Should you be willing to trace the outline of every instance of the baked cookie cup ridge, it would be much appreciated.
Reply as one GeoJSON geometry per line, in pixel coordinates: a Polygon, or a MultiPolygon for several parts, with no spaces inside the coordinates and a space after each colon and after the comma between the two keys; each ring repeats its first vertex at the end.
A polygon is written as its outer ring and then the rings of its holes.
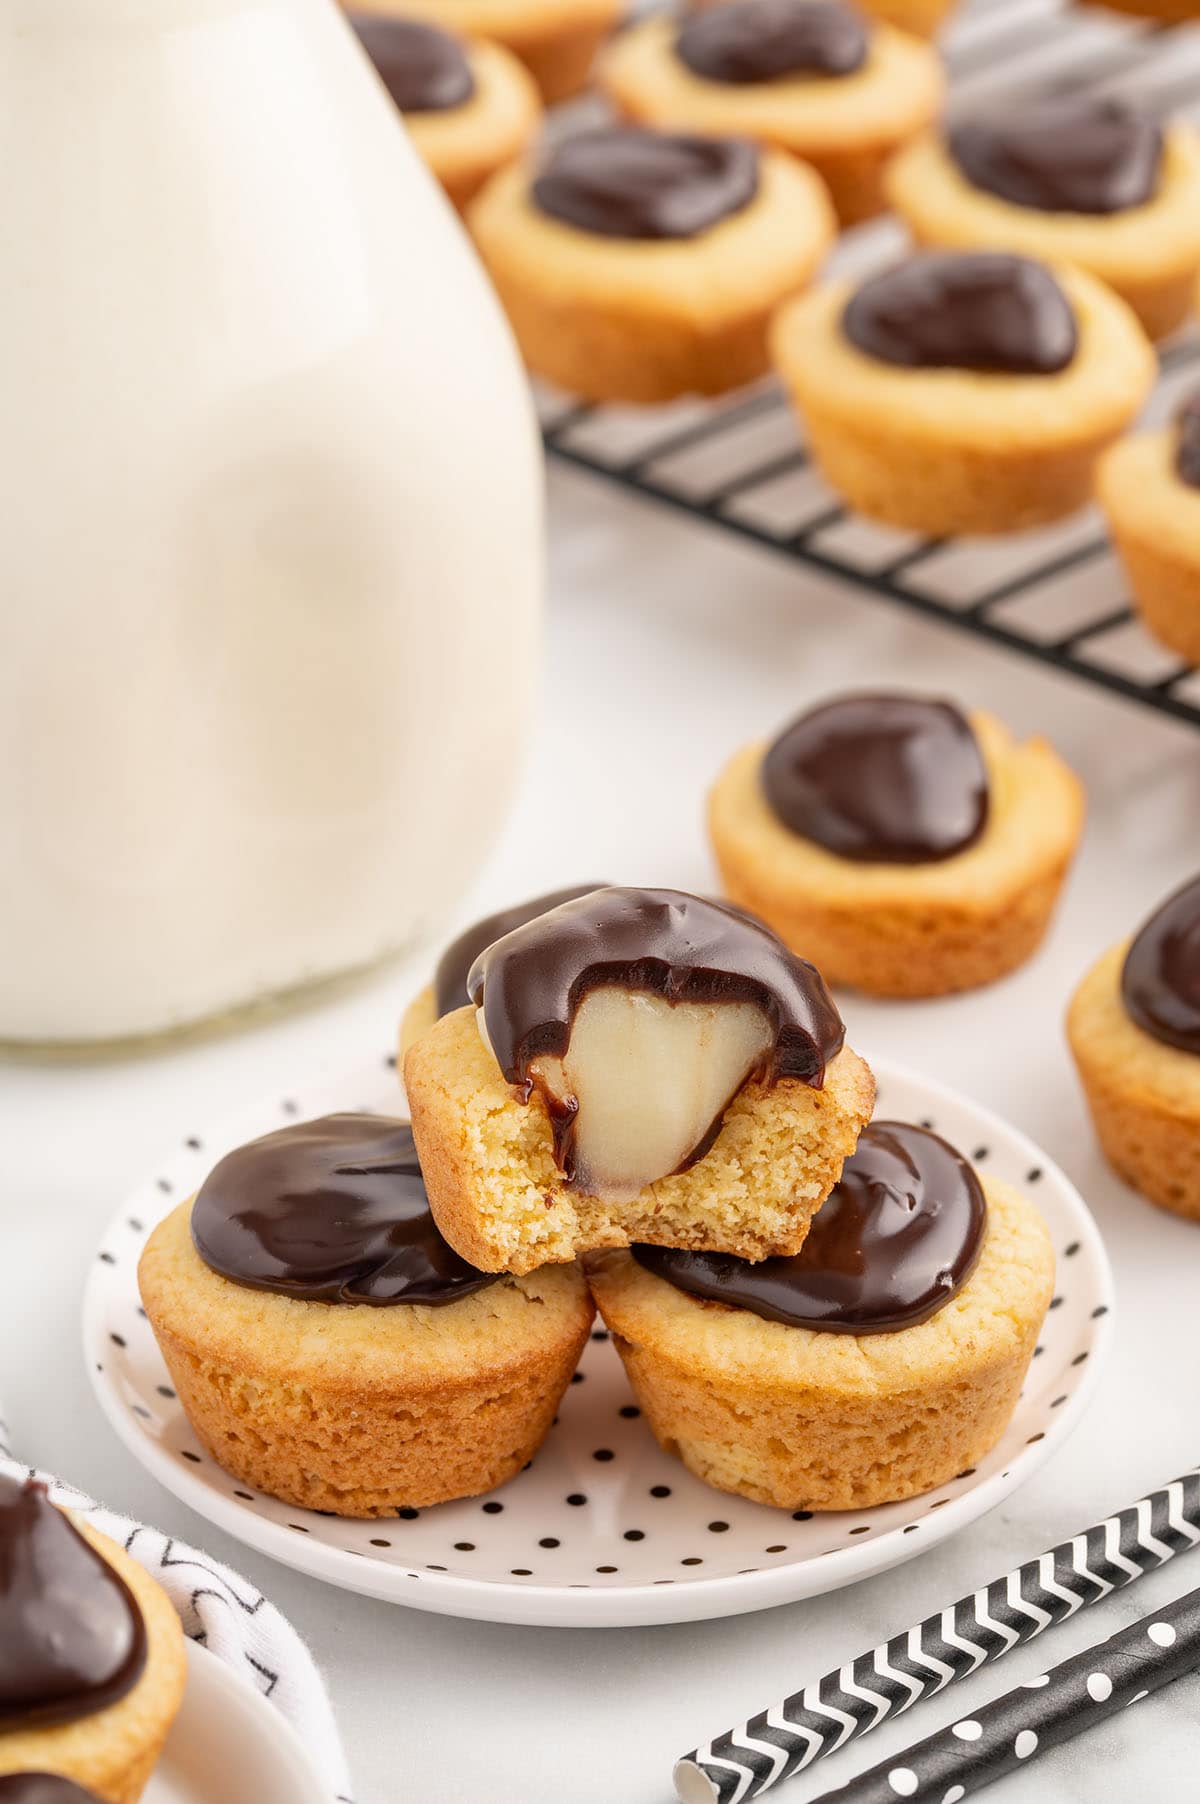
{"type": "Polygon", "coordinates": [[[1113,541],[1130,583],[1135,605],[1150,633],[1190,662],[1200,662],[1200,490],[1185,483],[1176,471],[1176,432],[1170,428],[1134,434],[1118,442],[1101,458],[1096,471],[1096,495],[1108,523],[1113,541]]]}
{"type": "Polygon", "coordinates": [[[537,164],[525,158],[491,179],[468,210],[467,222],[511,322],[521,351],[532,371],[587,399],[653,403],[691,392],[721,394],[767,373],[767,326],[777,306],[809,284],[834,239],[836,224],[828,194],[815,172],[782,153],[767,151],[760,156],[758,193],[747,205],[691,239],[621,239],[591,234],[542,213],[530,196],[537,164]]]}
{"type": "Polygon", "coordinates": [[[1191,126],[1179,124],[1166,128],[1158,190],[1149,202],[1114,213],[1099,215],[1046,211],[1020,206],[974,186],[959,169],[937,133],[927,133],[901,150],[887,169],[887,196],[918,244],[935,248],[1004,250],[1081,267],[1113,289],[1130,306],[1151,338],[1161,338],[1184,323],[1191,310],[1200,254],[1200,134],[1191,126]]]}
{"type": "Polygon", "coordinates": [[[146,1664],[132,1690],[107,1708],[68,1722],[39,1727],[0,1729],[0,1775],[44,1771],[67,1777],[108,1804],[138,1804],[161,1755],[168,1733],[181,1705],[186,1679],[186,1655],[181,1622],[166,1592],[131,1555],[72,1511],[64,1511],[79,1533],[125,1583],[138,1606],[146,1631],[146,1664]]]}
{"type": "Polygon", "coordinates": [[[1069,1003],[1066,1025],[1068,1041],[1103,1154],[1116,1173],[1148,1200],[1167,1211],[1200,1222],[1200,1057],[1161,1042],[1139,1027],[1126,1012],[1121,993],[1122,974],[1130,940],[1109,948],[1081,980],[1069,1003]]]}
{"type": "Polygon", "coordinates": [[[1082,831],[1085,803],[1082,784],[1044,738],[1017,742],[1003,722],[977,711],[969,717],[988,772],[989,812],[984,834],[974,845],[947,858],[916,864],[861,863],[840,857],[789,829],[773,814],[761,784],[765,744],[745,746],[729,761],[710,792],[707,823],[725,894],[730,900],[766,921],[792,950],[816,964],[828,981],[885,997],[926,997],[973,988],[996,980],[1029,959],[1045,934],[1082,831]]]}
{"type": "Polygon", "coordinates": [[[1097,456],[1130,424],[1154,384],[1158,366],[1151,346],[1129,307],[1093,277],[1064,265],[1048,265],[1073,307],[1079,344],[1071,363],[1057,373],[1033,375],[895,366],[859,351],[842,330],[842,313],[856,286],[846,280],[830,283],[785,304],[775,318],[770,339],[776,368],[806,426],[808,442],[825,477],[852,505],[877,520],[935,536],[1005,532],[1042,524],[1074,511],[1089,499],[1097,456]]]}
{"type": "Polygon", "coordinates": [[[750,1311],[696,1298],[645,1270],[629,1253],[600,1254],[588,1261],[589,1282],[647,1422],[662,1446],[707,1484],[781,1509],[856,1510],[919,1495],[959,1475],[994,1447],[1013,1413],[1053,1289],[1055,1256],[1039,1212],[1017,1191],[992,1179],[983,1179],[988,1208],[986,1236],[976,1269],[955,1296],[927,1322],[894,1332],[859,1336],[808,1330],[762,1319],[750,1311]]]}
{"type": "Polygon", "coordinates": [[[520,1470],[543,1440],[587,1338],[593,1312],[579,1269],[567,1266],[499,1282],[442,1306],[345,1304],[300,1300],[234,1283],[208,1268],[192,1244],[189,1203],[181,1205],[155,1229],[141,1257],[139,1281],[144,1306],[189,1422],[215,1461],[231,1474],[288,1503],[363,1519],[488,1491],[520,1470]]]}
{"type": "Polygon", "coordinates": [[[873,1109],[875,1083],[864,1061],[847,1046],[827,1065],[823,1089],[785,1078],[770,1088],[755,1082],[745,1084],[725,1110],[721,1129],[708,1151],[688,1170],[660,1179],[625,1201],[611,1202],[572,1188],[555,1165],[551,1124],[538,1097],[522,1103],[481,1040],[472,1007],[444,1016],[405,1053],[404,1075],[413,1129],[432,1213],[442,1235],[461,1256],[482,1270],[524,1272],[574,1258],[583,1251],[642,1242],[728,1251],[750,1260],[799,1250],[816,1209],[831,1190],[873,1109]]]}

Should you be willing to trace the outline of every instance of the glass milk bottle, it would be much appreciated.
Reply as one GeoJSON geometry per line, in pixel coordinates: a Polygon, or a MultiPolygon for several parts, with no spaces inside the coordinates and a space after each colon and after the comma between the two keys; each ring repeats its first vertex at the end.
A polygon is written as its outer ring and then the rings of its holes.
{"type": "Polygon", "coordinates": [[[526,391],[505,324],[458,224],[425,171],[333,0],[5,0],[0,16],[0,138],[6,175],[0,294],[0,392],[6,429],[0,514],[0,1041],[91,1042],[162,1032],[371,963],[429,925],[476,868],[501,823],[524,742],[536,672],[542,577],[540,459],[526,391]]]}

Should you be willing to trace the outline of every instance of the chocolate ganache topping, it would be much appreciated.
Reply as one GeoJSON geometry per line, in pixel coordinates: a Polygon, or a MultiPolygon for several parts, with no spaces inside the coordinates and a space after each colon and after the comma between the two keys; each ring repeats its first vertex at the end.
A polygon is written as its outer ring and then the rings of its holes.
{"type": "Polygon", "coordinates": [[[730,1255],[635,1246],[632,1256],[650,1272],[695,1296],[752,1312],[768,1320],[824,1332],[863,1335],[898,1331],[928,1320],[951,1299],[971,1275],[981,1251],[986,1227],[986,1203],[977,1176],[959,1154],[939,1136],[905,1123],[879,1121],[866,1127],[836,1186],[815,1217],[800,1254],[751,1263],[730,1255]]]}
{"type": "Polygon", "coordinates": [[[1148,920],[1132,942],[1123,966],[1121,990],[1125,1011],[1136,1024],[1155,1039],[1189,1053],[1200,1054],[1200,876],[1176,891],[1148,920]]]}
{"type": "Polygon", "coordinates": [[[532,186],[533,200],[544,213],[586,232],[600,236],[641,240],[690,239],[750,205],[758,190],[758,150],[747,140],[661,132],[637,127],[612,126],[591,130],[567,139],[550,152],[532,186]]]}
{"type": "Polygon", "coordinates": [[[1162,155],[1162,134],[1158,125],[1111,99],[1063,97],[979,119],[967,119],[949,129],[946,142],[951,157],[971,184],[1022,208],[1104,216],[1140,206],[1152,199],[1157,189],[1162,155]]]}
{"type": "Polygon", "coordinates": [[[989,774],[968,718],[949,702],[899,694],[865,693],[843,697],[806,712],[788,726],[767,751],[761,771],[762,790],[773,813],[790,830],[843,858],[864,862],[914,864],[943,860],[967,849],[983,834],[989,816],[989,774]]]}
{"type": "Polygon", "coordinates": [[[467,981],[470,970],[476,959],[491,943],[553,908],[591,893],[605,885],[593,883],[552,892],[485,917],[466,930],[445,949],[438,963],[434,981],[436,1010],[439,1018],[469,1002],[467,981]]]}
{"type": "Polygon", "coordinates": [[[43,1484],[0,1478],[0,1731],[69,1723],[107,1708],[128,1694],[142,1676],[147,1650],[145,1626],[138,1605],[122,1578],[50,1501],[43,1484]]]}
{"type": "Polygon", "coordinates": [[[476,83],[462,43],[450,33],[416,19],[390,18],[359,14],[352,17],[353,26],[390,95],[402,112],[433,112],[454,109],[473,98],[476,83]]]}
{"type": "Polygon", "coordinates": [[[0,1804],[101,1804],[95,1795],[59,1774],[31,1773],[16,1773],[0,1776],[0,1804]]]}
{"type": "Polygon", "coordinates": [[[868,55],[868,36],[864,21],[852,7],[837,0],[728,0],[688,16],[675,40],[676,55],[693,72],[708,80],[728,84],[755,84],[796,75],[845,76],[861,69],[868,55]]]}
{"type": "MultiPolygon", "coordinates": [[[[765,1030],[751,1066],[708,1115],[681,1159],[667,1169],[683,1170],[703,1156],[715,1139],[731,1097],[750,1078],[770,1084],[785,1078],[821,1088],[827,1063],[842,1049],[845,1028],[815,967],[792,954],[767,926],[721,904],[677,891],[613,887],[599,891],[543,915],[490,946],[475,962],[469,977],[470,998],[481,1009],[487,1038],[504,1076],[527,1100],[537,1086],[552,1120],[558,1166],[571,1177],[579,1101],[554,1092],[542,1079],[538,1061],[566,1059],[582,1005],[600,991],[617,990],[653,998],[663,1004],[748,1005],[760,1012],[765,1030]]],[[[666,1092],[675,1073],[659,1068],[652,1078],[666,1092]]]]}
{"type": "Polygon", "coordinates": [[[1032,260],[1002,252],[935,252],[918,253],[867,281],[852,297],[843,312],[843,329],[853,344],[869,356],[905,368],[946,368],[1025,375],[1049,375],[1065,369],[1074,358],[1079,340],[1075,317],[1067,297],[1048,268],[1032,260]]]}
{"type": "Polygon", "coordinates": [[[1177,473],[1182,481],[1189,486],[1200,489],[1200,389],[1185,399],[1176,416],[1178,432],[1175,463],[1177,473]]]}
{"type": "Polygon", "coordinates": [[[409,1123],[371,1115],[347,1113],[331,1115],[276,1131],[236,1149],[219,1162],[198,1191],[192,1210],[192,1236],[199,1255],[210,1268],[236,1283],[307,1301],[385,1306],[409,1303],[436,1306],[451,1303],[498,1280],[463,1261],[441,1236],[431,1214],[409,1123]]]}

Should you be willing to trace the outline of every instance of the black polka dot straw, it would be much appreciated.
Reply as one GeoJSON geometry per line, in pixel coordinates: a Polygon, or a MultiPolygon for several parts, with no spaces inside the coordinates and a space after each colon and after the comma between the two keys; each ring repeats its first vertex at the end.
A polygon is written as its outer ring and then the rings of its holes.
{"type": "Polygon", "coordinates": [[[1200,1660],[1200,1591],[1195,1591],[1004,1695],[822,1797],[843,1804],[896,1804],[897,1799],[926,1799],[955,1804],[1049,1750],[1077,1736],[1152,1692],[1195,1670],[1200,1660]]]}
{"type": "MultiPolygon", "coordinates": [[[[883,1721],[1161,1565],[1200,1544],[1200,1470],[1195,1470],[919,1623],[685,1756],[675,1766],[676,1790],[685,1804],[743,1804],[883,1721]]],[[[906,1792],[911,1762],[894,1760],[881,1772],[902,1774],[898,1788],[871,1791],[841,1790],[836,1797],[857,1804],[909,1796],[952,1804],[982,1783],[983,1764],[969,1779],[952,1771],[942,1784],[927,1780],[923,1772],[906,1792]]],[[[933,1738],[939,1746],[954,1744],[961,1763],[987,1713],[959,1721],[956,1733],[933,1738]]],[[[1197,1603],[1192,1662],[1200,1657],[1200,1607],[1197,1603]]],[[[1045,1730],[1061,1739],[1074,1730],[1045,1730]]],[[[1069,1722],[1079,1707],[1076,1701],[1063,1719],[1069,1722]]],[[[1009,1748],[1013,1761],[1029,1757],[1009,1748]]]]}

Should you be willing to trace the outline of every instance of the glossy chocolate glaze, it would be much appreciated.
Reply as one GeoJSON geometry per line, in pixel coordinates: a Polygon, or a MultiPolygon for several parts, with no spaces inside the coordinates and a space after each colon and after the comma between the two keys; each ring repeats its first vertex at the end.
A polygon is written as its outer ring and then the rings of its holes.
{"type": "Polygon", "coordinates": [[[1200,876],[1175,891],[1142,927],[1131,944],[1123,966],[1121,991],[1124,1008],[1136,1025],[1161,1042],[1190,1053],[1200,1054],[1200,876]]]}
{"type": "Polygon", "coordinates": [[[101,1804],[95,1795],[60,1775],[45,1773],[16,1773],[0,1776],[0,1804],[101,1804]]]}
{"type": "Polygon", "coordinates": [[[43,1484],[0,1478],[0,1731],[65,1724],[101,1711],[128,1695],[142,1675],[147,1655],[146,1631],[140,1610],[126,1583],[50,1501],[43,1484]]]}
{"type": "Polygon", "coordinates": [[[690,70],[708,80],[728,84],[755,84],[792,76],[845,76],[863,67],[868,55],[868,35],[864,21],[852,7],[835,0],[728,0],[687,16],[675,40],[675,53],[690,70]]]}
{"type": "Polygon", "coordinates": [[[201,1187],[192,1208],[192,1235],[198,1254],[211,1269],[238,1284],[306,1301],[384,1306],[413,1303],[434,1306],[452,1303],[499,1279],[468,1264],[444,1240],[433,1221],[409,1123],[385,1117],[348,1113],[331,1115],[282,1129],[242,1146],[220,1161],[201,1187]]]}
{"type": "Polygon", "coordinates": [[[1182,481],[1189,486],[1200,489],[1200,389],[1188,396],[1178,410],[1176,417],[1177,435],[1175,463],[1176,471],[1182,481]]]}
{"type": "Polygon", "coordinates": [[[477,85],[462,43],[450,33],[420,20],[353,14],[350,21],[394,102],[404,112],[438,112],[457,108],[472,99],[477,85]]]}
{"type": "Polygon", "coordinates": [[[548,154],[532,186],[533,201],[543,212],[582,231],[599,236],[640,240],[685,239],[699,235],[750,204],[758,190],[758,151],[747,140],[653,131],[638,127],[614,126],[585,131],[565,140],[548,154]]]}
{"type": "Polygon", "coordinates": [[[949,154],[970,184],[1018,206],[1039,211],[1108,215],[1146,204],[1157,192],[1162,156],[1162,134],[1158,125],[1111,99],[1092,97],[1061,97],[958,123],[946,132],[949,154]]]}
{"type": "Polygon", "coordinates": [[[874,863],[921,864],[949,858],[974,844],[985,830],[989,813],[988,772],[969,720],[952,703],[902,694],[864,693],[842,697],[802,714],[773,742],[763,761],[760,781],[770,809],[786,828],[842,858],[874,863]]]}
{"type": "Polygon", "coordinates": [[[904,1123],[880,1121],[865,1128],[837,1186],[815,1216],[800,1254],[752,1263],[728,1255],[634,1246],[632,1255],[646,1269],[692,1295],[751,1312],[767,1320],[824,1332],[864,1335],[898,1331],[928,1320],[956,1294],[976,1266],[986,1231],[986,1203],[976,1173],[948,1143],[930,1132],[904,1123]]]}
{"type": "Polygon", "coordinates": [[[437,1018],[469,1003],[467,980],[474,961],[491,943],[547,911],[605,886],[597,882],[552,892],[487,916],[470,927],[446,948],[438,962],[434,982],[437,1018]]]}
{"type": "Polygon", "coordinates": [[[1075,355],[1079,338],[1075,317],[1065,293],[1047,267],[1029,259],[1000,252],[934,252],[920,252],[865,282],[849,301],[841,318],[845,334],[860,351],[885,363],[908,368],[947,368],[1018,375],[1049,375],[1068,367],[1075,355]]]}
{"type": "MultiPolygon", "coordinates": [[[[530,1066],[540,1057],[566,1054],[576,1013],[587,994],[606,985],[647,992],[673,1003],[749,1002],[763,1009],[775,1036],[762,1068],[748,1077],[771,1084],[784,1077],[821,1088],[827,1063],[842,1049],[845,1028],[820,975],[811,964],[793,955],[771,931],[748,915],[712,901],[669,889],[607,888],[549,912],[490,946],[476,961],[469,976],[470,999],[482,1010],[490,1043],[504,1077],[529,1099],[536,1081],[530,1066]]],[[[552,1125],[559,1168],[571,1176],[573,1111],[563,1113],[543,1091],[552,1125]]],[[[681,1169],[701,1158],[719,1132],[723,1110],[681,1169]]]]}

